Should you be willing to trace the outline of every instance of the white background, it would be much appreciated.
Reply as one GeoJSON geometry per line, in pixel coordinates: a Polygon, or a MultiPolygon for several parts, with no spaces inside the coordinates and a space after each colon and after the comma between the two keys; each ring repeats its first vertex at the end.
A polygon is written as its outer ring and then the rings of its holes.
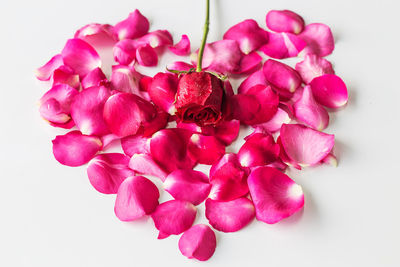
{"type": "MultiPolygon", "coordinates": [[[[291,9],[302,15],[307,22],[323,22],[331,26],[337,42],[335,52],[328,58],[334,63],[337,74],[347,82],[350,96],[349,106],[331,116],[331,124],[326,131],[336,135],[336,153],[339,159],[339,168],[324,166],[299,172],[290,170],[289,175],[304,188],[306,200],[304,211],[275,225],[269,225],[256,221],[241,231],[229,234],[217,233],[218,245],[215,254],[208,262],[203,263],[185,259],[177,248],[178,236],[173,236],[164,240],[156,240],[157,233],[151,220],[128,223],[121,223],[113,214],[114,196],[103,195],[94,190],[88,182],[85,167],[73,168],[60,165],[52,156],[51,139],[62,131],[51,128],[39,117],[37,101],[45,91],[43,84],[35,80],[32,71],[62,49],[65,42],[80,27],[91,22],[116,23],[137,8],[152,21],[152,29],[165,28],[172,32],[177,41],[182,33],[188,34],[195,49],[200,42],[204,12],[204,1],[195,0],[95,1],[74,0],[62,1],[6,1],[2,2],[0,10],[1,59],[0,134],[0,266],[44,267],[107,266],[307,266],[399,266],[400,239],[399,110],[400,101],[399,72],[400,27],[398,1],[347,1],[302,1],[294,0],[264,1],[212,0],[210,41],[218,40],[230,26],[246,18],[254,18],[264,27],[266,12],[271,9],[291,9]]],[[[199,212],[197,222],[204,222],[204,216],[199,212]]]]}

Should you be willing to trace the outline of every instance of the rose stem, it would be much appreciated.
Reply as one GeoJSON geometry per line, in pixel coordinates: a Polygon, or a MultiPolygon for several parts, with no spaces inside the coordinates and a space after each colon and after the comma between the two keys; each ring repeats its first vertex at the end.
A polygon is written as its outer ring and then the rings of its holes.
{"type": "Polygon", "coordinates": [[[201,72],[202,70],[202,61],[204,50],[204,48],[206,43],[207,37],[209,30],[209,2],[211,1],[207,0],[206,1],[206,17],[203,32],[203,37],[201,45],[199,50],[198,55],[197,65],[196,72],[201,72]]]}

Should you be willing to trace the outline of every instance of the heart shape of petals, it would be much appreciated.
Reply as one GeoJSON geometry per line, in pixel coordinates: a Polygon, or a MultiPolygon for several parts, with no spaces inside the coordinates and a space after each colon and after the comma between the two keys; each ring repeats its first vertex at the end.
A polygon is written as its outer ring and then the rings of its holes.
{"type": "Polygon", "coordinates": [[[216,237],[214,232],[208,225],[202,224],[198,224],[193,226],[188,230],[180,237],[178,245],[180,250],[182,254],[190,259],[194,258],[200,261],[206,261],[214,254],[216,246],[216,237]]]}

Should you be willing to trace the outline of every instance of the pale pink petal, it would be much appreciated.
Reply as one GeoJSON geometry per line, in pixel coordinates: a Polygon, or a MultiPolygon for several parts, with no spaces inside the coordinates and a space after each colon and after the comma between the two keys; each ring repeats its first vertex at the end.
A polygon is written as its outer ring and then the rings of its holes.
{"type": "Polygon", "coordinates": [[[127,93],[131,93],[136,95],[141,96],[139,85],[140,80],[143,76],[134,69],[135,68],[131,66],[117,65],[113,65],[112,68],[112,72],[110,82],[111,80],[111,88],[118,91],[127,93]]]}
{"type": "Polygon", "coordinates": [[[281,220],[290,216],[303,208],[304,202],[304,195],[301,186],[297,184],[285,174],[271,167],[260,167],[252,171],[252,172],[248,178],[248,183],[251,197],[255,207],[257,221],[258,220],[271,224],[279,222],[281,220]]]}
{"type": "Polygon", "coordinates": [[[128,18],[118,23],[114,26],[114,32],[118,37],[119,40],[128,39],[134,39],[140,37],[144,35],[148,32],[149,28],[149,22],[147,18],[145,17],[136,9],[135,11],[129,14],[128,18]]]}
{"type": "Polygon", "coordinates": [[[240,162],[242,166],[247,167],[252,167],[266,165],[276,161],[279,155],[280,148],[279,145],[275,144],[274,138],[269,134],[258,133],[254,133],[247,137],[246,141],[240,149],[238,153],[238,157],[240,162]]]}
{"type": "Polygon", "coordinates": [[[102,46],[113,45],[116,41],[116,36],[114,36],[114,30],[112,25],[106,24],[91,23],[81,28],[75,33],[74,38],[78,38],[83,40],[87,42],[91,45],[94,46],[98,46],[96,45],[102,46]]]}
{"type": "Polygon", "coordinates": [[[168,175],[166,171],[161,168],[152,158],[149,154],[134,154],[131,158],[129,163],[129,167],[138,173],[142,174],[151,175],[159,178],[163,181],[166,179],[167,175],[168,175]]]}
{"type": "Polygon", "coordinates": [[[235,232],[240,230],[250,223],[254,219],[255,215],[255,208],[252,202],[247,198],[243,197],[237,199],[225,202],[221,202],[210,199],[207,199],[205,203],[205,214],[211,226],[215,229],[219,231],[226,232],[235,232]]]}
{"type": "Polygon", "coordinates": [[[288,10],[272,10],[267,13],[266,20],[266,24],[268,28],[276,32],[287,32],[295,34],[298,34],[303,31],[304,27],[304,21],[302,17],[292,11],[288,10]]]}
{"type": "Polygon", "coordinates": [[[188,146],[188,153],[191,158],[195,161],[201,164],[205,164],[210,165],[214,163],[220,159],[225,153],[225,145],[220,142],[215,136],[208,136],[200,134],[193,134],[190,139],[188,146]]]}
{"type": "Polygon", "coordinates": [[[129,65],[136,57],[137,42],[133,40],[129,39],[124,39],[115,44],[113,48],[113,52],[114,60],[120,64],[123,65],[129,65]]]}
{"type": "Polygon", "coordinates": [[[158,200],[159,196],[159,192],[157,187],[148,179],[142,176],[130,176],[123,181],[119,187],[116,199],[115,204],[114,210],[117,217],[122,221],[132,221],[140,218],[153,212],[159,204],[158,200]]]}
{"type": "Polygon", "coordinates": [[[295,116],[297,120],[304,123],[314,129],[321,131],[327,127],[329,123],[329,115],[327,111],[320,105],[315,101],[310,86],[306,86],[303,90],[303,94],[301,99],[300,99],[294,104],[294,108],[295,116]]]}
{"type": "Polygon", "coordinates": [[[74,70],[74,72],[80,75],[80,77],[84,77],[87,74],[92,70],[98,67],[101,67],[101,61],[99,56],[95,49],[90,45],[86,42],[80,39],[76,38],[74,39],[69,39],[66,44],[61,54],[63,59],[64,64],[74,70]]]}
{"type": "Polygon", "coordinates": [[[236,71],[232,71],[232,73],[239,74],[248,74],[253,72],[261,68],[262,64],[262,57],[256,52],[251,52],[250,54],[246,55],[243,56],[241,60],[238,68],[236,71]]]}
{"type": "Polygon", "coordinates": [[[273,133],[280,130],[282,124],[286,123],[286,124],[290,122],[291,120],[290,116],[289,115],[286,111],[281,108],[278,107],[278,109],[275,115],[270,120],[266,122],[261,124],[255,125],[256,128],[260,128],[268,132],[273,133]]]}
{"type": "Polygon", "coordinates": [[[203,202],[207,198],[211,188],[208,177],[202,172],[197,171],[189,169],[184,170],[176,170],[169,174],[165,180],[164,185],[165,190],[171,194],[175,198],[173,199],[188,201],[192,203],[193,205],[197,205],[203,202]]]}
{"type": "Polygon", "coordinates": [[[156,105],[169,114],[174,115],[176,110],[174,105],[176,92],[177,91],[178,79],[176,75],[168,73],[164,73],[160,72],[155,75],[152,81],[151,85],[148,89],[148,92],[152,100],[156,105]]]}
{"type": "Polygon", "coordinates": [[[315,23],[311,24],[308,24],[305,28],[303,32],[298,36],[304,40],[307,44],[302,53],[303,55],[310,54],[314,54],[318,56],[323,57],[331,54],[334,49],[335,44],[334,43],[334,38],[332,33],[330,29],[327,25],[320,23],[315,23]]]}
{"type": "Polygon", "coordinates": [[[150,121],[154,118],[156,111],[155,107],[150,103],[143,99],[135,95],[128,93],[118,93],[111,96],[106,102],[104,106],[103,116],[111,132],[121,137],[123,137],[136,134],[141,125],[145,122],[150,121]]]}
{"type": "Polygon", "coordinates": [[[265,62],[263,67],[263,71],[267,81],[279,89],[287,91],[291,93],[295,92],[296,89],[301,85],[302,81],[299,75],[294,69],[287,65],[283,63],[270,59],[265,62]]]}
{"type": "Polygon", "coordinates": [[[338,166],[338,162],[336,156],[331,153],[329,153],[321,162],[325,164],[326,164],[336,167],[338,166]]]}
{"type": "Polygon", "coordinates": [[[216,238],[215,234],[211,228],[207,225],[203,224],[198,224],[193,226],[182,235],[179,240],[179,249],[183,255],[190,259],[194,258],[200,261],[205,261],[209,259],[214,254],[216,246],[216,238]]]}
{"type": "Polygon", "coordinates": [[[259,27],[258,23],[252,19],[247,19],[233,26],[224,34],[223,39],[234,40],[238,42],[241,50],[244,54],[248,54],[257,49],[268,41],[268,35],[266,31],[259,27]]]}
{"type": "Polygon", "coordinates": [[[73,131],[63,135],[59,135],[52,141],[53,145],[53,153],[57,161],[64,165],[74,167],[82,165],[90,161],[94,157],[96,153],[102,149],[102,144],[101,140],[97,137],[93,136],[82,135],[79,131],[73,131]]]}
{"type": "Polygon", "coordinates": [[[307,43],[302,39],[298,36],[290,33],[275,33],[269,32],[269,40],[267,44],[263,45],[260,49],[262,51],[267,55],[273,58],[282,59],[291,57],[295,57],[306,47],[307,43]]]}
{"type": "Polygon", "coordinates": [[[333,74],[335,73],[332,67],[332,64],[327,60],[323,58],[313,54],[309,54],[305,56],[304,60],[296,64],[295,68],[298,73],[300,74],[304,82],[304,83],[308,84],[316,77],[323,76],[321,75],[328,74],[333,74]]]}
{"type": "Polygon", "coordinates": [[[165,30],[155,30],[157,31],[150,32],[147,34],[136,40],[135,40],[138,46],[146,45],[150,45],[153,48],[161,48],[167,46],[173,45],[173,39],[169,31],[165,30]]]}
{"type": "Polygon", "coordinates": [[[95,156],[89,163],[87,170],[87,174],[90,182],[96,190],[102,193],[107,194],[116,194],[120,185],[127,177],[134,176],[135,172],[128,167],[130,158],[122,154],[118,153],[106,153],[95,156]]]}
{"type": "Polygon", "coordinates": [[[195,206],[189,202],[185,201],[177,200],[171,200],[160,204],[156,209],[151,215],[154,222],[155,226],[159,231],[160,233],[158,237],[160,239],[168,237],[170,235],[177,235],[189,229],[192,225],[196,217],[197,210],[195,206]]]}
{"type": "Polygon", "coordinates": [[[265,77],[264,72],[261,70],[260,70],[253,73],[243,81],[240,85],[238,89],[238,93],[240,94],[244,94],[252,87],[259,84],[264,85],[269,85],[268,82],[265,77]]]}
{"type": "Polygon", "coordinates": [[[170,70],[185,71],[189,71],[191,69],[195,68],[195,66],[189,63],[184,62],[180,61],[175,61],[167,66],[167,69],[170,70]]]}
{"type": "Polygon", "coordinates": [[[281,130],[281,139],[282,145],[285,151],[289,158],[293,160],[302,166],[314,165],[318,163],[329,154],[333,147],[334,143],[334,135],[323,133],[305,126],[297,124],[283,124],[281,130]]]}
{"type": "Polygon", "coordinates": [[[62,56],[59,54],[54,56],[49,60],[49,61],[35,71],[35,75],[37,78],[38,79],[42,81],[45,81],[50,79],[54,71],[55,70],[64,64],[62,56]]]}
{"type": "Polygon", "coordinates": [[[73,71],[68,67],[64,66],[60,66],[58,69],[54,70],[53,75],[53,86],[59,84],[66,84],[76,89],[80,89],[80,82],[79,75],[73,73],[73,71]]]}
{"type": "Polygon", "coordinates": [[[173,46],[169,47],[169,50],[175,54],[181,56],[185,56],[190,54],[190,41],[187,35],[182,35],[181,39],[178,43],[173,46]]]}
{"type": "Polygon", "coordinates": [[[131,157],[135,154],[141,154],[148,153],[150,152],[150,148],[149,143],[150,145],[150,139],[141,135],[130,135],[132,136],[128,136],[121,139],[121,145],[123,150],[125,154],[131,157]]]}
{"type": "Polygon", "coordinates": [[[316,101],[321,104],[329,108],[339,108],[343,106],[347,103],[348,99],[348,91],[346,85],[341,78],[333,74],[326,74],[319,77],[314,78],[310,83],[313,95],[316,101]]]}
{"type": "Polygon", "coordinates": [[[105,75],[101,69],[102,68],[95,68],[84,77],[81,82],[82,88],[84,89],[95,86],[105,85],[109,82],[108,81],[105,75]]]}
{"type": "Polygon", "coordinates": [[[156,66],[158,63],[158,56],[154,48],[149,45],[142,45],[144,46],[139,46],[136,50],[136,59],[139,64],[143,66],[156,66]]]}

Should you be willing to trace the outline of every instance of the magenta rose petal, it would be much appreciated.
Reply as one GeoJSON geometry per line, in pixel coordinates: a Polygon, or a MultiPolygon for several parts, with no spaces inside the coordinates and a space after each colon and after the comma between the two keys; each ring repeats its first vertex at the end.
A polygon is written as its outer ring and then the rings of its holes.
{"type": "Polygon", "coordinates": [[[151,215],[153,220],[156,228],[159,230],[159,234],[158,239],[162,239],[167,237],[170,235],[177,235],[189,229],[192,225],[196,217],[197,210],[195,206],[189,202],[180,200],[172,200],[159,204],[156,209],[151,215]]]}
{"type": "Polygon", "coordinates": [[[329,108],[339,108],[343,106],[347,103],[348,99],[348,93],[347,88],[345,84],[341,78],[333,74],[326,74],[319,77],[314,78],[310,83],[313,95],[318,103],[325,106],[329,108]]]}
{"type": "Polygon", "coordinates": [[[273,117],[268,121],[264,123],[255,125],[256,128],[259,128],[264,130],[265,131],[272,133],[279,131],[282,125],[282,124],[287,123],[285,124],[290,123],[291,119],[288,113],[283,109],[278,107],[277,111],[273,117]]]}
{"type": "Polygon", "coordinates": [[[232,116],[233,118],[242,122],[246,124],[250,124],[253,122],[257,122],[258,111],[259,112],[261,108],[261,104],[260,103],[255,95],[241,94],[237,94],[230,98],[230,104],[232,108],[232,116]]]}
{"type": "Polygon", "coordinates": [[[265,76],[268,82],[278,88],[292,93],[301,85],[302,81],[300,76],[294,69],[287,65],[283,63],[270,59],[264,63],[263,70],[265,76]]]}
{"type": "Polygon", "coordinates": [[[213,135],[225,145],[227,146],[231,144],[238,136],[240,129],[240,121],[236,120],[232,120],[228,121],[222,121],[215,126],[214,129],[213,135]]]}
{"type": "Polygon", "coordinates": [[[278,159],[280,148],[275,142],[273,138],[270,134],[258,133],[253,133],[245,139],[246,141],[242,146],[237,154],[241,165],[245,167],[252,167],[266,165],[272,163],[278,159]]]}
{"type": "Polygon", "coordinates": [[[136,59],[136,50],[138,46],[136,41],[129,39],[124,39],[115,44],[113,48],[113,52],[114,60],[120,64],[123,65],[129,65],[132,61],[136,59]]]}
{"type": "Polygon", "coordinates": [[[304,123],[314,129],[321,131],[327,127],[329,123],[329,115],[327,111],[320,105],[314,100],[313,94],[310,86],[306,86],[303,90],[302,97],[294,104],[294,108],[295,116],[297,120],[304,123]]]}
{"type": "Polygon", "coordinates": [[[262,64],[262,57],[256,52],[251,52],[250,54],[246,55],[243,56],[241,60],[239,65],[238,70],[237,70],[232,73],[239,74],[248,74],[253,72],[261,68],[262,64]]]}
{"type": "Polygon", "coordinates": [[[269,84],[265,77],[263,70],[260,70],[253,73],[244,80],[240,85],[238,89],[238,93],[240,94],[244,94],[251,88],[256,85],[265,85],[265,86],[269,85],[269,84]]]}
{"type": "Polygon", "coordinates": [[[159,193],[158,188],[148,179],[142,176],[130,176],[123,181],[119,187],[116,199],[115,204],[114,210],[117,217],[122,221],[132,221],[140,218],[146,215],[150,214],[155,210],[158,205],[159,193]]]}
{"type": "Polygon", "coordinates": [[[296,35],[289,33],[275,33],[269,32],[269,42],[261,47],[260,50],[265,54],[273,58],[280,59],[295,57],[306,47],[307,43],[302,39],[296,35]]]}
{"type": "Polygon", "coordinates": [[[182,235],[179,240],[179,249],[183,255],[190,259],[194,258],[200,261],[205,261],[209,259],[214,254],[216,247],[216,237],[214,232],[208,225],[202,224],[198,224],[193,226],[182,235]]]}
{"type": "Polygon", "coordinates": [[[106,122],[103,118],[103,113],[104,105],[111,94],[108,88],[102,86],[96,87],[98,86],[82,90],[73,100],[71,106],[71,116],[79,130],[86,135],[94,135],[101,136],[110,133],[108,126],[106,122]]]}
{"type": "Polygon", "coordinates": [[[111,132],[121,137],[123,137],[136,134],[142,124],[147,121],[151,121],[154,117],[156,113],[156,111],[153,105],[145,100],[135,95],[128,93],[118,93],[111,96],[106,102],[104,106],[103,116],[111,132]]]}
{"type": "Polygon", "coordinates": [[[166,171],[153,160],[150,154],[146,154],[145,153],[141,154],[134,154],[131,158],[129,163],[129,167],[136,172],[141,174],[152,175],[159,178],[163,181],[165,180],[168,174],[166,171]]]}
{"type": "Polygon", "coordinates": [[[114,31],[113,26],[107,24],[91,23],[81,28],[75,33],[74,38],[78,38],[83,40],[90,44],[90,45],[95,46],[97,45],[102,46],[113,45],[116,41],[116,36],[114,35],[114,31]]]}
{"type": "Polygon", "coordinates": [[[165,30],[155,30],[157,31],[150,32],[147,34],[136,40],[134,41],[136,42],[138,46],[146,45],[150,45],[153,48],[161,48],[167,46],[173,45],[173,39],[169,31],[165,30]]]}
{"type": "Polygon", "coordinates": [[[127,93],[131,93],[136,95],[141,96],[141,91],[140,93],[139,85],[140,81],[143,76],[135,70],[133,66],[115,65],[112,66],[111,83],[111,88],[118,91],[127,93]]]}
{"type": "Polygon", "coordinates": [[[304,83],[308,84],[315,78],[321,76],[325,74],[334,74],[334,71],[331,63],[327,60],[323,58],[313,54],[309,54],[305,56],[304,60],[296,64],[295,68],[302,78],[304,82],[304,83]]]}
{"type": "Polygon", "coordinates": [[[73,131],[63,135],[59,135],[52,141],[53,145],[53,153],[57,161],[64,165],[74,167],[82,165],[90,161],[96,154],[96,153],[102,149],[102,142],[98,137],[92,136],[83,135],[78,131],[73,131]]]}
{"type": "Polygon", "coordinates": [[[173,46],[169,47],[169,50],[173,53],[180,56],[185,56],[190,54],[190,41],[187,35],[183,35],[182,34],[181,39],[178,43],[173,46]]]}
{"type": "Polygon", "coordinates": [[[297,184],[285,174],[271,167],[259,167],[253,171],[248,178],[248,183],[251,197],[253,201],[255,208],[257,221],[258,220],[271,224],[276,223],[302,209],[304,204],[304,195],[301,186],[297,184]]]}
{"type": "Polygon", "coordinates": [[[318,163],[329,154],[332,149],[334,145],[334,135],[323,133],[305,126],[297,124],[283,124],[281,130],[281,134],[280,136],[283,148],[289,158],[296,162],[302,166],[314,165],[318,163]]]}
{"type": "Polygon", "coordinates": [[[53,73],[53,86],[59,84],[66,84],[78,90],[79,90],[80,86],[80,82],[79,75],[75,74],[74,73],[72,69],[63,65],[56,69],[53,73]]]}
{"type": "Polygon", "coordinates": [[[95,189],[101,193],[108,194],[116,194],[120,185],[127,177],[134,176],[135,174],[133,170],[129,169],[128,165],[130,158],[120,153],[106,153],[95,156],[89,163],[87,170],[87,174],[90,182],[95,189]]]}
{"type": "Polygon", "coordinates": [[[334,38],[330,28],[326,25],[321,23],[314,23],[306,26],[303,32],[298,36],[304,40],[307,44],[302,53],[303,55],[310,54],[314,54],[318,56],[323,57],[331,54],[334,49],[335,44],[334,43],[334,38]]]}
{"type": "Polygon", "coordinates": [[[82,79],[81,84],[83,89],[86,89],[90,87],[104,85],[108,84],[108,81],[105,75],[101,69],[102,68],[96,68],[91,71],[82,79]]]}
{"type": "Polygon", "coordinates": [[[155,75],[152,81],[151,85],[148,89],[148,92],[152,101],[159,107],[166,112],[172,115],[175,114],[175,108],[174,104],[175,100],[175,95],[177,90],[178,82],[177,76],[172,74],[166,73],[162,73],[160,72],[155,75]]]}
{"type": "Polygon", "coordinates": [[[87,74],[92,70],[98,67],[101,67],[101,61],[99,56],[95,49],[90,45],[86,42],[77,38],[69,39],[66,44],[61,54],[63,59],[64,64],[74,70],[80,77],[84,77],[87,74]]]}
{"type": "Polygon", "coordinates": [[[141,14],[139,10],[136,9],[135,11],[129,14],[128,18],[118,23],[114,26],[114,33],[115,33],[119,40],[128,39],[134,39],[140,37],[144,35],[148,32],[149,28],[149,23],[148,19],[141,14]]]}
{"type": "Polygon", "coordinates": [[[137,61],[140,65],[149,67],[152,66],[156,66],[158,63],[158,56],[154,48],[147,44],[145,45],[139,46],[136,50],[136,59],[137,61]]]}
{"type": "Polygon", "coordinates": [[[188,155],[195,161],[201,164],[211,165],[220,159],[225,153],[225,145],[220,142],[215,136],[208,136],[200,134],[193,134],[190,139],[188,145],[188,155]]]}
{"type": "Polygon", "coordinates": [[[58,69],[58,68],[64,64],[62,56],[60,54],[53,56],[49,61],[42,66],[38,68],[35,72],[36,78],[42,81],[46,81],[50,79],[53,74],[54,70],[58,69]]]}
{"type": "Polygon", "coordinates": [[[169,118],[170,118],[169,114],[163,111],[164,110],[157,109],[156,115],[155,116],[151,121],[147,121],[142,124],[142,128],[143,130],[141,132],[143,136],[151,136],[158,131],[165,128],[167,126],[169,118]]]}
{"type": "Polygon", "coordinates": [[[188,70],[192,69],[196,67],[192,64],[186,62],[180,61],[175,61],[167,66],[167,69],[171,70],[184,71],[190,71],[188,70]]]}
{"type": "Polygon", "coordinates": [[[206,207],[205,211],[206,217],[213,228],[219,231],[226,232],[226,233],[239,231],[247,225],[254,219],[255,215],[255,208],[253,204],[249,199],[244,197],[225,202],[221,202],[210,199],[207,199],[205,203],[206,207]]]}
{"type": "Polygon", "coordinates": [[[150,139],[141,135],[137,134],[138,135],[133,135],[125,137],[121,139],[121,145],[123,150],[125,154],[131,157],[135,154],[139,154],[148,153],[150,152],[150,148],[149,143],[150,143],[150,139]]]}
{"type": "Polygon", "coordinates": [[[203,202],[207,198],[211,188],[208,177],[204,173],[189,169],[184,170],[176,170],[169,174],[165,180],[164,185],[165,190],[171,194],[174,198],[174,199],[187,201],[192,203],[193,205],[197,205],[203,202]]]}
{"type": "Polygon", "coordinates": [[[224,34],[223,39],[226,40],[233,40],[237,41],[242,52],[246,55],[258,49],[259,47],[268,42],[268,33],[260,27],[256,21],[252,19],[247,19],[233,26],[224,34]]]}
{"type": "Polygon", "coordinates": [[[304,22],[303,18],[294,12],[289,10],[272,10],[267,13],[266,19],[266,23],[267,27],[273,31],[278,32],[286,32],[296,34],[298,34],[302,32],[304,28],[304,22]]]}

